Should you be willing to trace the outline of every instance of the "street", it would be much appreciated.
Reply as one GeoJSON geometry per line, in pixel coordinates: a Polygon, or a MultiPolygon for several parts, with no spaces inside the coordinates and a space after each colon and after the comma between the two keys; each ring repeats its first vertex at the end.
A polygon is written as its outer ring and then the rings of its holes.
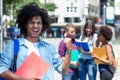
{"type": "MultiPolygon", "coordinates": [[[[56,48],[57,49],[60,41],[61,41],[62,38],[45,38],[47,39],[42,39],[48,42],[49,43],[53,44],[56,48]]],[[[119,65],[114,76],[113,80],[120,80],[120,54],[118,54],[119,59],[118,57],[119,60],[119,65]]],[[[55,71],[54,75],[55,73],[54,80],[61,80],[61,75],[55,71]]],[[[117,52],[120,52],[120,45],[116,44],[113,46],[116,48],[117,52]]],[[[100,80],[99,77],[99,71],[97,74],[97,79],[95,80],[100,80]]],[[[88,79],[87,78],[87,80],[88,80],[88,79]]]]}

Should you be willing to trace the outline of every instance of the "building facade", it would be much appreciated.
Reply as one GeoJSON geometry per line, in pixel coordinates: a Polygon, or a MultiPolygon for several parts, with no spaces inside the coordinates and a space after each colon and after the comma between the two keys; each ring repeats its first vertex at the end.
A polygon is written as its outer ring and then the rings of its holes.
{"type": "Polygon", "coordinates": [[[81,30],[87,19],[91,19],[95,21],[97,24],[97,19],[99,18],[100,10],[99,11],[100,6],[99,8],[100,3],[99,0],[40,0],[41,2],[46,3],[50,2],[55,4],[57,7],[54,12],[50,12],[49,10],[49,14],[51,17],[51,28],[46,31],[45,36],[47,33],[47,37],[63,37],[65,29],[65,25],[68,23],[73,23],[76,27],[76,34],[80,34],[81,32],[81,30]]]}

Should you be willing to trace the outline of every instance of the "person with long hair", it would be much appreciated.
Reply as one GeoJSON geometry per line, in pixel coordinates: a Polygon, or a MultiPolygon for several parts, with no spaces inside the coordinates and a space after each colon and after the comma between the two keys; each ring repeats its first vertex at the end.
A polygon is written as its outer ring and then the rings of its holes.
{"type": "Polygon", "coordinates": [[[83,32],[80,37],[79,40],[81,42],[86,42],[88,45],[90,49],[90,51],[84,51],[82,48],[78,47],[79,51],[80,49],[79,59],[78,72],[80,80],[86,80],[87,76],[86,76],[88,73],[88,79],[91,80],[96,80],[97,69],[97,65],[96,65],[92,56],[91,55],[92,50],[93,52],[93,48],[95,44],[95,42],[97,38],[97,34],[95,32],[95,25],[93,21],[92,20],[88,20],[87,22],[86,20],[85,26],[83,30],[83,32]]]}

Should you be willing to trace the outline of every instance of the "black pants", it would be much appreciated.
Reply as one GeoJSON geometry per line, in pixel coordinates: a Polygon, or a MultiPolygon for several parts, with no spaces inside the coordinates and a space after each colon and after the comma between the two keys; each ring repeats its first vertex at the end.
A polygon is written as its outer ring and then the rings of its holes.
{"type": "Polygon", "coordinates": [[[100,72],[100,80],[112,80],[112,79],[114,75],[115,74],[113,74],[109,71],[105,70],[107,71],[100,72]]]}

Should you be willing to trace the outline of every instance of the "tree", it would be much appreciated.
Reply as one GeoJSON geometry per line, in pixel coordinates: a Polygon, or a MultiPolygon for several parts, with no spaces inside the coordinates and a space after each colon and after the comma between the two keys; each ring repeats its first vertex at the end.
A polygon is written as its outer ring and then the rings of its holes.
{"type": "Polygon", "coordinates": [[[9,14],[10,10],[16,8],[16,5],[19,3],[21,3],[19,2],[23,0],[3,0],[3,13],[5,14],[9,14]]]}
{"type": "Polygon", "coordinates": [[[39,6],[47,10],[48,11],[53,11],[57,8],[55,4],[53,3],[46,3],[44,4],[39,2],[39,0],[3,0],[3,14],[10,15],[11,14],[15,15],[17,10],[18,10],[24,5],[30,2],[34,2],[38,3],[39,6]]]}
{"type": "Polygon", "coordinates": [[[30,2],[34,2],[39,3],[39,0],[3,0],[3,13],[4,15],[13,16],[13,20],[9,22],[8,21],[9,25],[15,25],[15,20],[14,19],[16,18],[16,14],[19,9],[24,5],[30,2]]]}
{"type": "Polygon", "coordinates": [[[21,6],[22,6],[30,2],[35,2],[39,3],[39,0],[3,0],[3,13],[7,15],[10,15],[12,10],[14,15],[14,12],[15,14],[17,10],[21,8],[21,6]]]}
{"type": "Polygon", "coordinates": [[[40,4],[42,7],[48,11],[53,11],[58,7],[53,3],[46,3],[44,4],[40,4]]]}
{"type": "Polygon", "coordinates": [[[12,15],[14,20],[16,18],[16,14],[19,9],[26,4],[31,2],[35,2],[39,4],[38,5],[42,8],[46,9],[48,11],[53,11],[57,8],[55,4],[53,3],[47,3],[43,4],[38,1],[40,0],[3,0],[3,14],[10,16],[12,15]]]}

